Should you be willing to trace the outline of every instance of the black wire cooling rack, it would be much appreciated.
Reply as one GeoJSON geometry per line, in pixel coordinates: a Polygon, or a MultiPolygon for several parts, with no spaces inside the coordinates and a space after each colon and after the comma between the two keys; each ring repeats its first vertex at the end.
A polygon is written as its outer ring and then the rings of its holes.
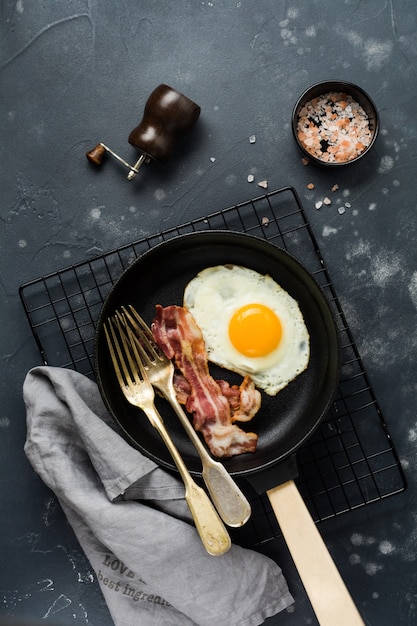
{"type": "MultiPolygon", "coordinates": [[[[138,256],[158,243],[187,232],[210,230],[232,230],[258,236],[286,250],[299,259],[315,278],[329,301],[338,324],[341,338],[342,374],[334,403],[321,426],[296,455],[300,474],[297,483],[314,521],[322,521],[398,493],[406,489],[406,480],[396,451],[376,398],[327,271],[314,235],[308,222],[297,193],[292,187],[286,187],[153,235],[111,251],[91,260],[67,267],[20,286],[20,296],[43,361],[47,365],[72,368],[93,379],[93,347],[96,321],[103,303],[115,280],[138,256]]],[[[249,492],[253,512],[250,522],[236,532],[235,541],[246,546],[256,546],[281,535],[267,497],[249,492]]]]}

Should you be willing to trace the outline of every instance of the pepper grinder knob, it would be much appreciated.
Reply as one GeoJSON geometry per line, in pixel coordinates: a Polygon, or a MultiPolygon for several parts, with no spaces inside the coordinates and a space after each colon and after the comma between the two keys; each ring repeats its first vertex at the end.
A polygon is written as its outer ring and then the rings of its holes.
{"type": "Polygon", "coordinates": [[[97,144],[93,149],[86,153],[86,156],[89,161],[95,165],[101,165],[102,162],[105,154],[106,154],[106,150],[104,146],[101,144],[97,144]]]}

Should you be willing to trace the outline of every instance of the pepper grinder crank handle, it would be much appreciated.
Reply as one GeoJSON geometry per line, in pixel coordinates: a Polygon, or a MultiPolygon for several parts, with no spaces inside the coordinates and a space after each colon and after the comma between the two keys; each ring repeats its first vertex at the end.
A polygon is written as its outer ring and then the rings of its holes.
{"type": "Polygon", "coordinates": [[[87,159],[96,166],[101,165],[105,154],[108,153],[129,169],[128,180],[133,180],[143,163],[148,163],[151,159],[161,162],[167,161],[173,153],[176,141],[190,130],[198,120],[201,109],[198,105],[184,95],[165,84],[161,84],[150,95],[145,105],[143,117],[139,125],[132,130],[128,138],[128,142],[140,151],[141,155],[134,165],[130,164],[112,150],[105,143],[100,143],[86,154],[87,159]]]}

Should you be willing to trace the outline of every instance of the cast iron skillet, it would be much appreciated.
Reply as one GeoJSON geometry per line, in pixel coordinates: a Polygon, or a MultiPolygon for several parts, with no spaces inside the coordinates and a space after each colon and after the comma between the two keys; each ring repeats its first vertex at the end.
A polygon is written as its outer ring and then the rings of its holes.
{"type": "MultiPolygon", "coordinates": [[[[110,292],[102,309],[97,326],[95,348],[95,365],[98,383],[106,405],[133,445],[162,466],[175,470],[172,460],[157,432],[137,409],[128,404],[119,389],[109,356],[103,330],[103,321],[122,305],[133,304],[149,324],[153,319],[156,305],[182,304],[184,287],[201,269],[218,264],[240,264],[271,276],[298,301],[310,335],[311,353],[308,369],[273,398],[263,393],[261,410],[246,427],[259,435],[257,452],[223,460],[230,474],[249,476],[291,457],[318,426],[331,403],[338,380],[339,370],[339,356],[338,335],[330,308],[320,288],[312,277],[298,261],[283,250],[259,238],[229,231],[211,231],[186,234],[160,244],[144,254],[123,273],[110,292]]],[[[192,474],[199,475],[201,466],[198,456],[170,407],[164,402],[159,402],[158,407],[177,446],[192,474]]],[[[232,382],[239,382],[242,378],[212,366],[211,372],[232,382]]],[[[265,473],[263,472],[262,486],[265,491],[265,473]]]]}
{"type": "MultiPolygon", "coordinates": [[[[95,343],[95,366],[98,384],[107,407],[132,444],[163,467],[174,470],[173,463],[161,440],[144,415],[127,403],[118,387],[104,337],[103,322],[121,306],[133,304],[149,324],[153,320],[156,305],[182,304],[184,287],[199,271],[207,267],[222,264],[239,264],[271,276],[298,301],[310,335],[311,349],[308,368],[274,398],[263,394],[261,410],[247,426],[259,435],[257,452],[223,460],[231,475],[246,477],[259,492],[266,491],[299,573],[321,626],[360,626],[363,622],[301,498],[293,479],[296,475],[295,453],[319,425],[331,405],[338,382],[340,363],[338,332],[330,307],[320,288],[307,270],[294,258],[284,251],[259,238],[229,231],[208,231],[183,235],[164,242],[144,254],[126,270],[115,284],[104,304],[97,325],[95,343]]],[[[158,405],[170,433],[191,473],[200,475],[200,463],[197,455],[169,406],[162,400],[158,405]]],[[[232,383],[234,378],[220,369],[212,368],[213,376],[223,376],[232,383]]]]}

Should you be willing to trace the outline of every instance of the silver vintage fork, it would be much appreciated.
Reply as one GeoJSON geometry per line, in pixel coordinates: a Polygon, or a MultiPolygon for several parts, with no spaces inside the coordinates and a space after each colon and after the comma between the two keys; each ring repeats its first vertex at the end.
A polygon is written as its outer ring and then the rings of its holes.
{"type": "Polygon", "coordinates": [[[185,486],[185,496],[203,545],[210,555],[221,555],[228,551],[232,543],[228,533],[205,491],[195,483],[176,447],[167,431],[163,421],[154,404],[154,390],[148,379],[147,372],[142,363],[133,338],[131,329],[122,327],[119,318],[108,318],[108,327],[104,323],[104,330],[115,372],[121,389],[128,402],[144,411],[151,423],[158,431],[173,459],[177,467],[185,486]]]}
{"type": "Polygon", "coordinates": [[[129,323],[137,340],[137,346],[139,350],[150,381],[171,404],[199,455],[202,463],[202,476],[213,501],[221,517],[226,524],[232,527],[238,527],[244,524],[249,518],[251,514],[251,508],[247,499],[231,476],[222,464],[211,457],[182,408],[177,399],[173,384],[174,365],[165,355],[156,343],[150,329],[132,305],[127,308],[123,307],[118,314],[119,319],[129,323]]]}

